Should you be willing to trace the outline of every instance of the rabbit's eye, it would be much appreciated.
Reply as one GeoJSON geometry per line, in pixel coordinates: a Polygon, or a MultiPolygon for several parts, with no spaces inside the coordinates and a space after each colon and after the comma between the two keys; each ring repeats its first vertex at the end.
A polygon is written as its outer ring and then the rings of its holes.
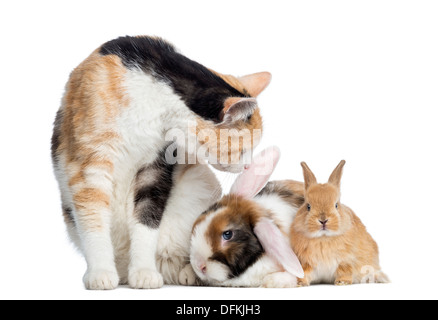
{"type": "Polygon", "coordinates": [[[310,213],[311,209],[311,205],[309,203],[307,206],[307,209],[310,213]]]}
{"type": "Polygon", "coordinates": [[[226,231],[225,231],[222,236],[225,241],[227,241],[231,240],[233,236],[233,232],[230,230],[226,231]]]}
{"type": "Polygon", "coordinates": [[[337,210],[339,208],[339,204],[337,202],[335,206],[336,208],[337,210]]]}

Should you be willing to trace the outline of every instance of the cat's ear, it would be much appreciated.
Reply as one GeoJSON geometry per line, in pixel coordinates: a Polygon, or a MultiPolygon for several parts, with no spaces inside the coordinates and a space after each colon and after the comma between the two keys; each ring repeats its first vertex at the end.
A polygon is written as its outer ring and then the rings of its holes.
{"type": "Polygon", "coordinates": [[[243,98],[233,97],[227,99],[224,104],[223,115],[223,123],[232,123],[238,121],[245,121],[253,114],[257,107],[257,100],[254,98],[243,98]]]}
{"type": "Polygon", "coordinates": [[[267,72],[260,72],[262,73],[257,73],[241,77],[238,78],[238,80],[243,86],[250,95],[252,97],[257,97],[267,88],[270,83],[272,79],[272,77],[271,73],[267,72]]]}

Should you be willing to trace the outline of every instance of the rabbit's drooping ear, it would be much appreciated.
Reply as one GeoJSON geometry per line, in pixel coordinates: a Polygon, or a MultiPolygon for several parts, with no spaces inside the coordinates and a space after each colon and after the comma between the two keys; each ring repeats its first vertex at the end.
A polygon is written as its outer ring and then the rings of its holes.
{"type": "Polygon", "coordinates": [[[338,166],[336,168],[331,175],[329,179],[329,183],[334,184],[332,185],[336,186],[339,190],[341,185],[341,180],[343,172],[343,169],[346,163],[345,159],[344,161],[343,159],[338,166]]]}
{"type": "Polygon", "coordinates": [[[250,199],[257,195],[267,184],[279,161],[280,157],[280,150],[276,147],[270,147],[255,157],[252,163],[236,180],[231,189],[230,194],[237,195],[245,198],[250,199]]]}
{"type": "Polygon", "coordinates": [[[301,165],[303,169],[304,178],[305,182],[305,190],[308,190],[311,185],[317,184],[317,180],[315,176],[308,166],[305,162],[302,162],[301,165]]]}
{"type": "Polygon", "coordinates": [[[256,224],[254,228],[254,232],[259,240],[266,253],[275,260],[288,272],[299,278],[304,278],[304,272],[299,260],[293,251],[286,237],[281,232],[277,226],[275,225],[273,221],[267,218],[261,218],[256,224]]]}

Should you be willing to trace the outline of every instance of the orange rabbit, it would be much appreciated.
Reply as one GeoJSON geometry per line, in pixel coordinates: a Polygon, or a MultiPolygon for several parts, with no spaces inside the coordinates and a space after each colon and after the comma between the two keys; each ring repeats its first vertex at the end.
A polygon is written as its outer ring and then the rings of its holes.
{"type": "Polygon", "coordinates": [[[384,283],[389,282],[388,277],[380,270],[378,246],[359,219],[351,209],[340,203],[340,187],[343,168],[346,162],[342,161],[334,171],[327,184],[318,184],[314,175],[305,162],[302,163],[305,182],[305,202],[298,212],[291,228],[291,244],[301,263],[306,276],[298,281],[300,286],[307,286],[314,283],[333,283],[337,285],[347,285],[367,282],[384,283]]]}

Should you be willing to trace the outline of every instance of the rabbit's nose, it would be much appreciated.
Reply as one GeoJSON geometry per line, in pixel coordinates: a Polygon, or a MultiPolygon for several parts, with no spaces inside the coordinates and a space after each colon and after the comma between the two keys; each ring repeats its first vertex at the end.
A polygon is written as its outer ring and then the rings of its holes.
{"type": "Polygon", "coordinates": [[[323,221],[319,220],[319,221],[323,226],[324,227],[325,227],[328,221],[328,219],[327,219],[323,221]]]}
{"type": "Polygon", "coordinates": [[[200,272],[202,272],[202,274],[206,274],[207,272],[207,267],[205,263],[198,263],[197,266],[200,272]]]}

